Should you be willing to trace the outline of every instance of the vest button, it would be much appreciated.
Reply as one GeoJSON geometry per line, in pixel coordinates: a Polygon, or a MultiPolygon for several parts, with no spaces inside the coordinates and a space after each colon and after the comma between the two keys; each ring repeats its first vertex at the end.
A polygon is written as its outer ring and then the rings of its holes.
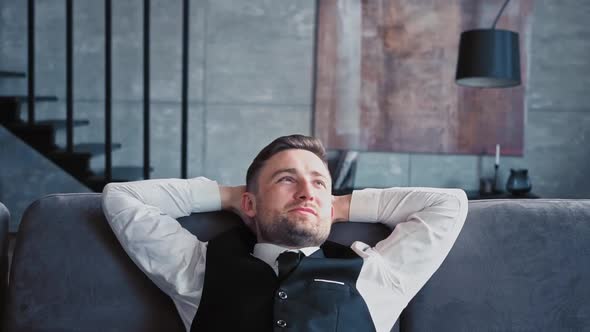
{"type": "Polygon", "coordinates": [[[279,291],[278,293],[278,297],[283,300],[287,299],[287,297],[288,297],[286,292],[282,291],[279,291]]]}
{"type": "Polygon", "coordinates": [[[282,328],[285,328],[287,326],[287,322],[283,320],[279,320],[276,322],[277,326],[278,326],[282,328]]]}

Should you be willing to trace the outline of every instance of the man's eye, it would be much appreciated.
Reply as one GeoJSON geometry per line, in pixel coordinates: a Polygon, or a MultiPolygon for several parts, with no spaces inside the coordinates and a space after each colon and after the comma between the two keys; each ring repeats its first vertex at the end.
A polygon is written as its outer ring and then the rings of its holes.
{"type": "Polygon", "coordinates": [[[316,184],[323,186],[325,189],[326,187],[326,185],[324,181],[320,180],[316,180],[316,184]]]}
{"type": "Polygon", "coordinates": [[[280,177],[279,182],[294,182],[294,179],[292,177],[286,176],[281,178],[280,177]]]}

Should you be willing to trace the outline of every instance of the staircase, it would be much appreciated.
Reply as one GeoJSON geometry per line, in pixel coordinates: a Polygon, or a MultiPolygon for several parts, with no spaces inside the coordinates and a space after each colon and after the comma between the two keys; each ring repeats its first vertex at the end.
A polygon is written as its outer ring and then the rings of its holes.
{"type": "MultiPolygon", "coordinates": [[[[67,130],[66,119],[41,120],[32,124],[22,120],[21,115],[22,104],[27,102],[27,96],[0,96],[0,124],[44,156],[92,190],[96,192],[101,192],[104,186],[109,182],[122,182],[143,179],[143,167],[137,166],[113,166],[111,172],[111,179],[107,179],[104,170],[94,171],[90,168],[92,158],[106,153],[106,145],[101,142],[95,142],[74,144],[73,151],[69,152],[55,143],[56,131],[67,130]]],[[[0,71],[0,79],[20,79],[26,77],[24,73],[8,71],[0,71]]],[[[43,102],[53,103],[59,99],[54,96],[36,96],[34,99],[36,103],[43,102]]],[[[76,127],[89,125],[89,120],[74,120],[72,125],[76,127]]],[[[121,148],[121,143],[111,143],[111,152],[121,148]]]]}
{"type": "MultiPolygon", "coordinates": [[[[35,92],[35,61],[36,57],[35,46],[36,37],[35,10],[37,0],[28,0],[26,5],[27,73],[0,70],[0,80],[16,80],[27,79],[27,96],[0,96],[0,124],[33,148],[92,190],[100,192],[108,182],[130,181],[149,178],[153,170],[150,166],[150,76],[151,5],[149,0],[143,0],[143,161],[142,166],[130,165],[117,167],[112,165],[112,151],[121,148],[121,143],[112,143],[112,43],[113,38],[112,19],[112,0],[104,0],[104,24],[105,92],[104,96],[105,108],[104,112],[105,128],[104,142],[88,142],[81,144],[74,144],[73,127],[78,126],[85,126],[90,124],[88,120],[74,120],[74,103],[73,99],[74,77],[74,0],[65,0],[65,58],[66,68],[65,93],[66,115],[61,119],[35,121],[35,105],[40,102],[51,103],[57,101],[56,96],[38,96],[35,92]],[[105,169],[94,171],[90,167],[92,158],[104,154],[105,169]],[[65,130],[67,138],[66,148],[57,145],[55,139],[57,132],[65,130]],[[21,114],[22,103],[30,101],[28,118],[21,114]]],[[[190,0],[182,0],[182,39],[181,52],[182,56],[181,85],[181,139],[180,178],[188,178],[188,108],[189,56],[190,0]]]]}

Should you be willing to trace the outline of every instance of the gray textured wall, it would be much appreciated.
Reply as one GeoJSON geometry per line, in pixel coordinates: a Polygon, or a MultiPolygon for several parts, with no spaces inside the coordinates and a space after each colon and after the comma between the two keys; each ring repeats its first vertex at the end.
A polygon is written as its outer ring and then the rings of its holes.
{"type": "MultiPolygon", "coordinates": [[[[247,166],[258,150],[276,136],[297,132],[311,134],[313,44],[315,1],[261,0],[233,0],[195,1],[191,3],[189,176],[204,175],[227,184],[242,183],[247,166]]],[[[560,1],[540,0],[535,3],[530,50],[529,84],[526,97],[527,114],[524,158],[502,158],[501,181],[505,182],[509,167],[529,168],[535,192],[545,197],[590,198],[590,178],[584,174],[590,165],[589,133],[590,123],[590,50],[589,1],[581,0],[560,1]]],[[[153,177],[179,177],[180,141],[181,1],[152,0],[151,88],[152,102],[152,151],[153,177]]],[[[114,141],[123,143],[123,148],[113,154],[114,165],[140,165],[142,161],[141,97],[142,93],[142,0],[113,1],[113,34],[114,141]]],[[[355,183],[359,186],[448,186],[477,189],[479,177],[492,175],[493,157],[382,153],[362,153],[355,183]]],[[[104,96],[104,10],[102,1],[76,0],[75,5],[75,118],[91,119],[91,126],[76,128],[75,142],[102,141],[104,96]]],[[[64,1],[37,0],[37,92],[65,97],[65,42],[64,1]]],[[[26,1],[5,0],[0,3],[2,18],[0,25],[0,62],[2,69],[26,70],[26,1]]],[[[65,104],[60,102],[39,104],[38,118],[65,117],[65,104]]],[[[0,94],[26,93],[26,81],[1,79],[0,94]]],[[[102,168],[105,159],[98,157],[92,162],[95,169],[102,168]]],[[[65,137],[61,134],[58,141],[64,145],[65,137]]]]}

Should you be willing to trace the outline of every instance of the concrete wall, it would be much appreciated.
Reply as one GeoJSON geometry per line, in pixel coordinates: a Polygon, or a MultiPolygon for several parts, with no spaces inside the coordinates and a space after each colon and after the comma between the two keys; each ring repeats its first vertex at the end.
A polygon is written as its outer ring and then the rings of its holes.
{"type": "MultiPolygon", "coordinates": [[[[276,136],[292,133],[311,134],[315,1],[259,0],[245,1],[235,0],[193,1],[191,2],[190,69],[189,176],[205,175],[227,184],[242,184],[247,166],[258,150],[276,136]]],[[[583,0],[560,1],[540,0],[535,2],[530,53],[529,84],[526,98],[527,112],[524,158],[502,158],[500,182],[505,183],[510,167],[524,167],[530,170],[534,192],[544,197],[590,198],[590,178],[584,174],[590,165],[590,106],[590,27],[586,21],[590,14],[590,2],[583,0]]],[[[179,177],[180,170],[181,1],[152,0],[151,84],[153,177],[179,177]]],[[[142,0],[113,1],[113,34],[114,141],[122,143],[124,147],[113,154],[114,165],[142,165],[142,0]]],[[[477,189],[479,177],[492,175],[493,157],[382,153],[362,153],[356,180],[357,186],[448,186],[477,189]]],[[[104,9],[102,1],[76,0],[75,5],[75,118],[91,119],[91,126],[76,128],[75,135],[76,142],[102,141],[104,97],[104,9]]],[[[37,91],[41,94],[51,94],[65,99],[65,10],[63,1],[37,0],[37,91]]],[[[0,23],[0,64],[3,69],[26,70],[26,1],[5,0],[0,3],[2,19],[0,23]]],[[[39,103],[38,118],[65,117],[65,103],[39,103]]],[[[0,94],[26,93],[26,81],[1,79],[0,94]]],[[[101,168],[105,159],[97,157],[92,167],[101,168]]],[[[61,134],[58,141],[64,145],[65,137],[61,134]]]]}

